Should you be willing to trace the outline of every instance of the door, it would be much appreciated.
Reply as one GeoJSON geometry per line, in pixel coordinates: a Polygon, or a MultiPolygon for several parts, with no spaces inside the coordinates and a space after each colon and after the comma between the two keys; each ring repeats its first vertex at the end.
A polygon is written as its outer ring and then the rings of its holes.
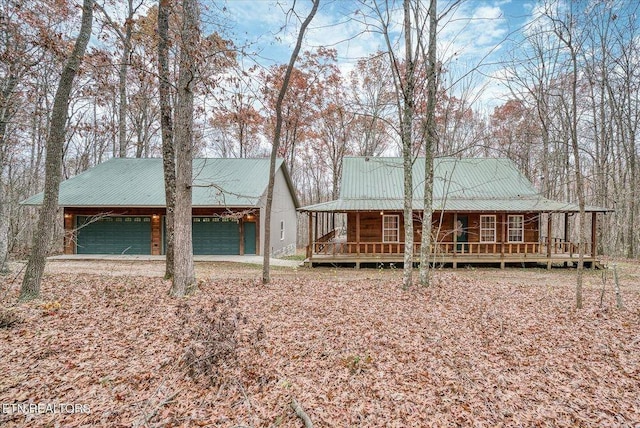
{"type": "Polygon", "coordinates": [[[454,232],[456,236],[457,246],[456,251],[461,252],[468,253],[469,249],[467,244],[468,240],[468,216],[457,216],[457,223],[454,227],[454,232]]]}
{"type": "Polygon", "coordinates": [[[120,254],[147,255],[151,254],[151,218],[147,216],[107,216],[103,217],[85,216],[78,216],[76,221],[77,233],[76,254],[120,254]]]}
{"type": "Polygon", "coordinates": [[[246,222],[243,224],[244,228],[244,250],[245,254],[256,254],[256,222],[246,222]]]}

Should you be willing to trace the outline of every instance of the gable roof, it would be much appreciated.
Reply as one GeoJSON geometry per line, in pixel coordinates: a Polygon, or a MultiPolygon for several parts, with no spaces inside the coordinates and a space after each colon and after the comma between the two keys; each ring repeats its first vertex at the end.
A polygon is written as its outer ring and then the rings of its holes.
{"type": "MultiPolygon", "coordinates": [[[[68,207],[165,207],[165,197],[162,158],[113,158],[59,184],[59,206],[68,207]]],[[[251,159],[205,158],[193,160],[193,207],[255,207],[267,190],[270,162],[269,158],[251,159]]],[[[300,205],[287,170],[282,159],[277,159],[276,170],[281,169],[284,175],[295,206],[300,205]]],[[[38,205],[42,203],[43,192],[22,201],[23,205],[38,205]]]]}
{"type": "MultiPolygon", "coordinates": [[[[576,204],[554,201],[547,199],[540,195],[527,178],[522,174],[511,160],[502,158],[436,158],[434,161],[433,210],[465,211],[556,212],[572,212],[580,210],[576,204]]],[[[300,211],[369,211],[380,210],[399,211],[403,209],[403,182],[403,158],[353,157],[345,157],[343,161],[343,173],[339,200],[303,207],[300,211]]],[[[413,164],[413,210],[423,210],[425,172],[425,158],[416,158],[413,164]]],[[[607,209],[587,207],[587,211],[608,211],[607,209]]]]}

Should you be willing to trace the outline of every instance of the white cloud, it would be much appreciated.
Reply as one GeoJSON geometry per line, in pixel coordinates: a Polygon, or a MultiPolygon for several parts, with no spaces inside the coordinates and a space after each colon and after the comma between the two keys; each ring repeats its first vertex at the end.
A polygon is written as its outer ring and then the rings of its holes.
{"type": "MultiPolygon", "coordinates": [[[[452,65],[448,68],[457,75],[449,76],[450,81],[454,81],[479,66],[483,74],[473,78],[478,88],[486,88],[482,95],[478,92],[479,100],[485,105],[494,103],[487,98],[495,100],[504,96],[500,83],[491,82],[493,73],[501,66],[490,65],[500,62],[504,43],[514,25],[507,17],[507,11],[517,10],[521,18],[530,14],[537,4],[497,0],[475,1],[462,3],[451,11],[440,23],[438,47],[440,59],[452,65]]],[[[257,1],[235,0],[227,3],[229,18],[228,26],[232,28],[235,35],[253,42],[252,49],[258,51],[262,57],[259,61],[266,66],[277,63],[286,63],[296,40],[300,22],[309,10],[310,2],[295,2],[299,18],[293,17],[286,22],[286,13],[293,3],[291,0],[281,1],[257,1]],[[285,29],[280,31],[286,23],[285,29]]],[[[303,49],[314,49],[319,46],[334,47],[338,52],[338,66],[344,74],[352,70],[358,60],[386,47],[383,37],[366,25],[375,23],[370,11],[365,5],[355,1],[336,1],[322,4],[309,29],[303,49]],[[362,13],[356,14],[358,8],[362,13]]],[[[402,24],[402,8],[399,2],[391,15],[393,24],[392,36],[401,53],[403,43],[402,36],[399,30],[402,24]]],[[[440,1],[440,13],[450,7],[451,3],[440,1]]]]}

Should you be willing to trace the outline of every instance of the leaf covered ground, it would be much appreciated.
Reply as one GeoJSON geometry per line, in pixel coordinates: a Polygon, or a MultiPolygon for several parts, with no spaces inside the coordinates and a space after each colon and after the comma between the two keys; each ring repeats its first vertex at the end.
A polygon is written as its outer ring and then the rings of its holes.
{"type": "Polygon", "coordinates": [[[19,277],[0,277],[4,308],[20,321],[0,329],[0,410],[1,426],[131,426],[302,427],[289,404],[296,399],[317,427],[496,426],[635,426],[640,420],[640,289],[635,275],[621,275],[625,310],[616,310],[612,280],[607,281],[602,306],[600,273],[588,273],[584,309],[574,310],[574,271],[506,270],[436,271],[432,288],[400,289],[400,272],[372,270],[299,269],[275,270],[273,283],[265,287],[258,284],[259,268],[236,267],[225,278],[224,267],[211,266],[201,277],[198,294],[184,300],[167,297],[169,283],[157,277],[121,274],[97,274],[53,268],[44,278],[41,300],[15,305],[19,277]],[[39,413],[14,411],[18,403],[72,405],[39,413]]]}

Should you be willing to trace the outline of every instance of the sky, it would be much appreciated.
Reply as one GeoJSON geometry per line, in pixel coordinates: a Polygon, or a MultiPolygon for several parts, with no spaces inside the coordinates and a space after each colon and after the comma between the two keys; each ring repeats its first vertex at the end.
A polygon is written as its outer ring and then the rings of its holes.
{"type": "MultiPolygon", "coordinates": [[[[452,91],[470,91],[472,99],[477,99],[480,108],[490,109],[505,102],[508,93],[507,88],[491,76],[499,76],[506,60],[514,55],[509,50],[510,42],[517,39],[531,19],[536,5],[535,0],[463,0],[461,4],[443,18],[438,35],[438,57],[446,60],[451,74],[452,91]],[[481,72],[469,77],[468,72],[476,68],[481,72]]],[[[297,0],[296,9],[300,16],[287,18],[286,12],[290,9],[292,1],[280,0],[227,0],[222,9],[203,11],[203,15],[223,17],[222,22],[232,39],[239,45],[247,45],[246,50],[263,66],[287,63],[296,39],[299,23],[303,20],[311,5],[310,0],[297,0]]],[[[345,75],[355,67],[357,60],[385,48],[384,38],[375,29],[375,22],[368,7],[357,0],[321,0],[321,6],[311,25],[305,40],[304,49],[313,49],[319,46],[336,48],[338,55],[338,66],[345,75]]],[[[392,16],[399,30],[402,19],[401,2],[397,2],[399,9],[392,16]]],[[[438,5],[440,13],[450,8],[452,0],[439,0],[438,5]]],[[[397,40],[401,39],[400,31],[393,33],[397,40]]]]}

